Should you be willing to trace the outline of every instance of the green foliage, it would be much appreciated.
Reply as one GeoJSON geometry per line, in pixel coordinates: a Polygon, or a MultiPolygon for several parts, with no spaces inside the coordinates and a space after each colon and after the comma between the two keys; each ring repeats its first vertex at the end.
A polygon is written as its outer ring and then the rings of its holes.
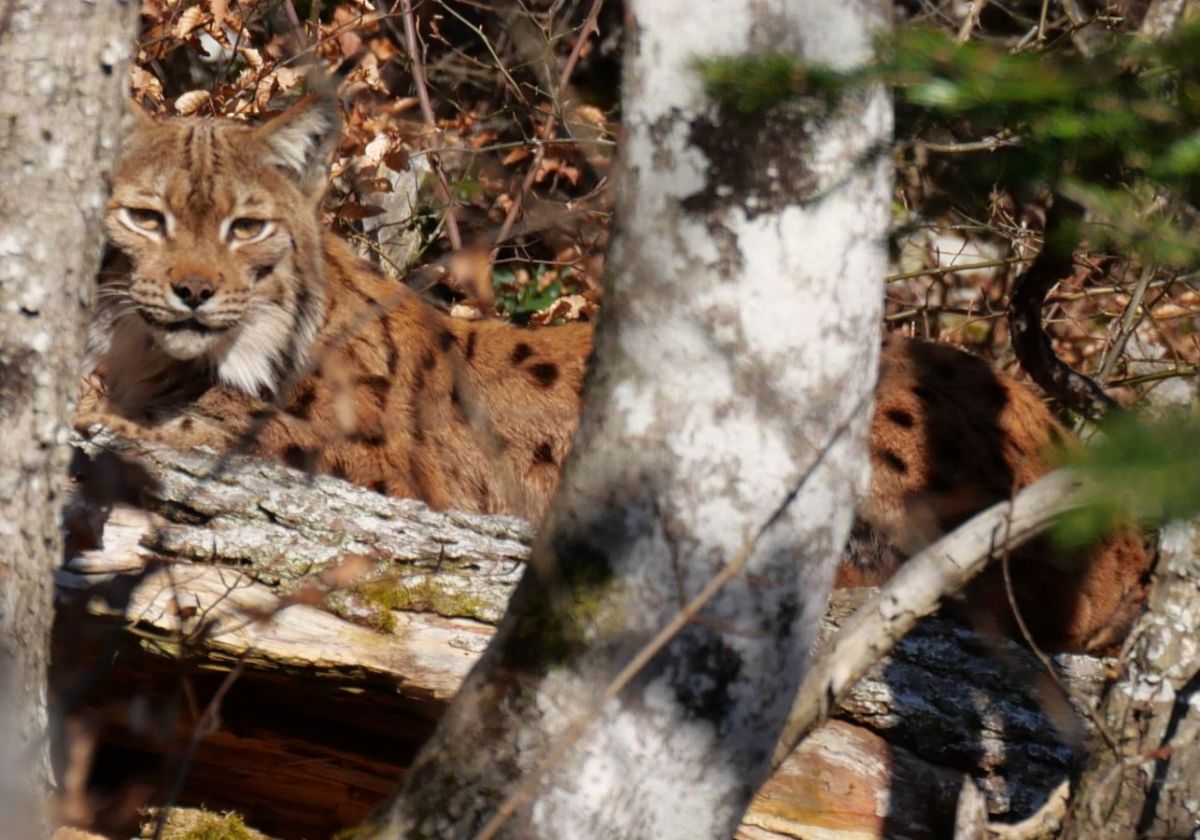
{"type": "Polygon", "coordinates": [[[707,92],[724,106],[743,113],[768,110],[799,97],[827,97],[870,83],[884,82],[896,90],[899,137],[947,136],[966,143],[985,138],[1005,138],[1007,143],[943,159],[952,171],[939,179],[953,203],[972,204],[999,188],[1021,196],[1046,192],[1065,195],[1085,205],[1098,222],[1085,232],[1094,247],[1114,246],[1156,262],[1187,268],[1200,264],[1200,241],[1191,212],[1148,212],[1152,198],[1168,193],[1192,206],[1200,205],[1200,23],[1183,26],[1164,44],[1131,37],[1115,39],[1108,50],[1087,59],[1074,54],[1003,51],[981,43],[956,44],[950,36],[937,30],[903,29],[879,46],[876,64],[841,73],[805,66],[797,58],[779,54],[697,60],[696,67],[707,92]]]}
{"type": "Polygon", "coordinates": [[[744,114],[759,113],[773,109],[804,91],[802,86],[806,73],[798,57],[790,54],[772,53],[763,55],[739,56],[726,56],[698,59],[693,63],[708,96],[736,113],[744,114]]]}
{"type": "Polygon", "coordinates": [[[264,835],[247,827],[242,816],[236,813],[228,812],[220,814],[196,809],[175,809],[171,813],[162,836],[166,840],[266,840],[264,835]]]}
{"type": "Polygon", "coordinates": [[[938,126],[961,137],[1011,136],[1016,143],[1004,149],[961,156],[957,162],[960,187],[968,191],[997,186],[1021,193],[1042,189],[1068,196],[1085,205],[1101,223],[1086,231],[1093,245],[1113,244],[1159,262],[1190,266],[1200,261],[1200,252],[1190,225],[1146,213],[1150,197],[1168,190],[1193,205],[1200,194],[1200,120],[1200,25],[1183,27],[1170,42],[1160,45],[1133,38],[1114,41],[1110,50],[1093,57],[1031,53],[1008,54],[977,44],[958,46],[940,32],[903,32],[887,48],[875,72],[896,86],[903,121],[912,128],[938,126]]]}
{"type": "Polygon", "coordinates": [[[506,269],[496,269],[493,274],[493,287],[497,292],[494,304],[497,311],[515,321],[523,322],[531,315],[548,307],[561,297],[578,291],[570,281],[571,275],[570,269],[563,270],[556,279],[542,287],[542,280],[549,269],[543,265],[533,267],[530,279],[525,283],[520,282],[516,273],[506,269]]]}
{"type": "Polygon", "coordinates": [[[1200,431],[1200,418],[1190,413],[1181,413],[1150,421],[1140,420],[1128,414],[1105,421],[1099,438],[1072,458],[1073,466],[1092,480],[1090,497],[1083,508],[1060,519],[1053,534],[1061,544],[1073,547],[1087,544],[1100,535],[1120,517],[1128,515],[1145,525],[1154,526],[1173,519],[1188,518],[1200,513],[1200,431]]]}
{"type": "Polygon", "coordinates": [[[453,183],[452,190],[455,199],[467,204],[472,204],[484,198],[486,190],[483,184],[478,179],[465,174],[453,183]]]}

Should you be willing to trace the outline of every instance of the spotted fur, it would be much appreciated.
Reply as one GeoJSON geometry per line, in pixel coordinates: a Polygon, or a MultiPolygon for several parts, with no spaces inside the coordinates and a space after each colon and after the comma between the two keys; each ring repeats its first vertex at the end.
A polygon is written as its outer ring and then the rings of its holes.
{"type": "Polygon", "coordinates": [[[526,331],[495,321],[469,322],[450,318],[354,256],[345,242],[320,228],[318,211],[339,120],[334,99],[316,95],[259,128],[217,119],[140,120],[130,133],[117,169],[107,216],[108,239],[120,253],[101,278],[100,301],[89,335],[89,365],[104,381],[79,416],[83,426],[99,421],[137,437],[177,445],[246,446],[249,450],[296,467],[333,474],[392,495],[423,498],[436,507],[541,517],[569,447],[591,334],[582,324],[526,331]]]}
{"type": "MultiPolygon", "coordinates": [[[[863,549],[848,556],[839,571],[839,585],[875,585],[890,577],[905,554],[915,553],[981,510],[1003,500],[1048,472],[1072,440],[1039,399],[1013,378],[992,369],[984,361],[942,344],[894,339],[884,347],[870,438],[872,476],[868,495],[858,509],[861,520],[853,542],[863,549]],[[864,529],[869,524],[890,544],[883,548],[864,529]]],[[[1138,534],[1122,529],[1079,556],[1066,556],[1039,539],[1012,554],[1015,598],[1022,617],[1040,643],[1056,650],[1103,650],[1120,641],[1140,608],[1149,558],[1138,534]]],[[[969,601],[975,619],[1002,632],[1017,632],[1000,570],[989,571],[973,585],[969,601]]]]}
{"type": "MultiPolygon", "coordinates": [[[[320,228],[318,211],[327,160],[340,124],[332,97],[316,95],[258,128],[212,119],[143,120],[133,129],[116,172],[106,225],[110,241],[121,255],[104,274],[90,337],[90,365],[103,382],[81,409],[80,426],[102,422],[132,436],[182,446],[207,445],[222,449],[237,445],[298,468],[332,474],[387,494],[421,498],[435,507],[542,517],[571,443],[591,333],[587,324],[525,330],[497,321],[470,322],[449,318],[354,256],[345,242],[320,228]]],[[[1050,440],[1065,435],[1034,395],[981,361],[945,346],[893,340],[885,349],[871,438],[873,479],[860,513],[901,552],[911,552],[1046,472],[1050,440]]],[[[1123,534],[1099,547],[1087,561],[1065,569],[1043,562],[1044,548],[1024,552],[1021,593],[1030,623],[1058,648],[1093,648],[1120,635],[1132,614],[1147,558],[1135,536],[1123,534]]],[[[901,553],[882,563],[846,562],[841,583],[875,583],[890,574],[901,553]]],[[[995,615],[1007,613],[993,582],[981,584],[995,615]]]]}

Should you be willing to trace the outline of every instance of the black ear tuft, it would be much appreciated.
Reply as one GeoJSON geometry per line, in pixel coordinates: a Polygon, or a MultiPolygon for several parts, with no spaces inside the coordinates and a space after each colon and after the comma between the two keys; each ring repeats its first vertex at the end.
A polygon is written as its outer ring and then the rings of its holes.
{"type": "Polygon", "coordinates": [[[280,115],[257,129],[258,135],[270,150],[269,161],[297,179],[306,191],[323,190],[329,164],[341,131],[341,114],[335,89],[328,79],[314,72],[309,74],[307,82],[311,92],[280,115]]]}

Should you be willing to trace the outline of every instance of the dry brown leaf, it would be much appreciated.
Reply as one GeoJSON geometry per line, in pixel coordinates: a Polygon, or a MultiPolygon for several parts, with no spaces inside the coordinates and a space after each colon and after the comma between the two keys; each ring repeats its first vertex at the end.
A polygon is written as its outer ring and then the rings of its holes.
{"type": "Polygon", "coordinates": [[[401,97],[384,104],[381,109],[383,113],[394,116],[415,107],[419,104],[419,100],[415,97],[401,97]]]}
{"type": "Polygon", "coordinates": [[[410,164],[410,156],[408,151],[401,147],[396,147],[388,151],[383,157],[383,163],[391,170],[397,172],[404,172],[408,171],[410,164]]]}
{"type": "Polygon", "coordinates": [[[579,168],[568,159],[572,156],[572,151],[563,146],[551,146],[546,148],[544,155],[534,180],[539,183],[552,174],[559,174],[573,185],[577,185],[581,174],[579,168]]]}
{"type": "Polygon", "coordinates": [[[287,93],[297,88],[303,81],[306,75],[306,71],[302,69],[290,67],[277,67],[272,73],[281,93],[287,93]]]}
{"type": "Polygon", "coordinates": [[[372,139],[366,146],[359,158],[358,165],[359,169],[376,167],[382,162],[393,145],[391,138],[384,134],[380,134],[372,139]]]}
{"type": "Polygon", "coordinates": [[[572,111],[572,118],[583,123],[599,127],[605,127],[607,122],[606,116],[600,108],[590,105],[578,105],[572,111]]]}
{"type": "Polygon", "coordinates": [[[472,296],[486,306],[490,306],[495,297],[492,282],[492,265],[490,251],[484,248],[464,248],[451,255],[447,264],[450,274],[448,284],[472,296]]]}
{"type": "Polygon", "coordinates": [[[152,74],[137,65],[131,65],[130,72],[130,83],[132,98],[139,103],[148,98],[156,105],[161,105],[163,98],[163,89],[160,81],[152,74]]]}
{"type": "Polygon", "coordinates": [[[530,323],[537,325],[549,325],[560,319],[566,321],[574,321],[593,318],[598,310],[596,304],[579,294],[563,296],[546,308],[530,316],[530,323]]]}
{"type": "Polygon", "coordinates": [[[204,24],[208,18],[201,6],[191,6],[183,11],[177,20],[172,32],[176,38],[185,38],[192,32],[204,24]]]}
{"type": "Polygon", "coordinates": [[[193,90],[180,95],[175,101],[174,106],[177,113],[185,116],[194,114],[201,108],[210,103],[211,99],[210,93],[206,90],[193,90]]]}
{"type": "Polygon", "coordinates": [[[243,56],[252,69],[258,70],[263,68],[265,62],[259,50],[247,47],[243,47],[238,52],[243,56]]]}
{"type": "Polygon", "coordinates": [[[377,60],[382,63],[390,61],[398,55],[400,51],[394,43],[388,38],[372,38],[369,43],[368,47],[377,60]]]}
{"type": "Polygon", "coordinates": [[[168,0],[142,0],[140,11],[140,15],[149,21],[156,22],[161,21],[166,11],[168,0]]]}
{"type": "Polygon", "coordinates": [[[388,93],[387,88],[382,79],[379,72],[379,63],[374,54],[367,52],[356,67],[352,70],[347,79],[347,84],[359,84],[364,85],[376,93],[388,93]]]}
{"type": "Polygon", "coordinates": [[[466,121],[462,129],[465,132],[470,132],[466,139],[466,145],[472,149],[482,149],[496,142],[499,138],[499,132],[492,129],[486,129],[474,130],[474,120],[466,121]]]}
{"type": "Polygon", "coordinates": [[[360,180],[356,181],[356,190],[361,195],[366,194],[389,193],[393,191],[393,184],[388,178],[365,178],[360,180]]]}
{"type": "Polygon", "coordinates": [[[504,156],[501,163],[506,166],[522,161],[530,157],[531,153],[527,147],[521,147],[512,150],[504,156]]]}
{"type": "MultiPolygon", "coordinates": [[[[334,180],[338,179],[347,173],[352,168],[354,161],[354,157],[338,157],[333,162],[330,168],[330,180],[334,180]]],[[[323,220],[323,224],[328,224],[332,221],[332,217],[323,220]]]]}
{"type": "Polygon", "coordinates": [[[364,14],[360,11],[353,11],[346,6],[339,6],[334,10],[333,19],[334,29],[337,33],[336,40],[343,56],[355,55],[363,46],[362,38],[355,30],[362,26],[364,14]]]}

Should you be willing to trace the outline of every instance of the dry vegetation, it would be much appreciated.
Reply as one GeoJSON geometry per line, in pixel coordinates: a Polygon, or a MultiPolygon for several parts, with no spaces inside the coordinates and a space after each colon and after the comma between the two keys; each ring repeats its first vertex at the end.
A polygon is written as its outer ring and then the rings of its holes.
{"type": "MultiPolygon", "coordinates": [[[[999,190],[965,197],[955,186],[959,159],[988,154],[1015,140],[1003,134],[977,136],[968,124],[953,127],[907,123],[901,118],[896,145],[896,267],[886,286],[888,326],[964,346],[1021,376],[1009,346],[1004,312],[1012,282],[1040,247],[1046,207],[1042,196],[1019,196],[999,190]]],[[[1121,403],[1134,406],[1166,382],[1195,375],[1200,349],[1196,334],[1200,305],[1199,277],[1091,248],[1086,245],[1076,255],[1075,274],[1061,282],[1046,300],[1045,321],[1056,352],[1064,361],[1103,384],[1121,403]]],[[[1090,52],[1100,38],[1139,30],[1148,2],[927,2],[903,3],[909,23],[930,25],[956,33],[957,41],[976,40],[1014,52],[1090,52]]]]}
{"type": "MultiPolygon", "coordinates": [[[[143,0],[141,36],[131,81],[135,100],[150,113],[164,116],[206,114],[251,120],[276,111],[302,90],[307,69],[316,60],[340,75],[346,129],[333,164],[327,220],[388,272],[463,318],[491,314],[537,324],[591,317],[602,304],[600,286],[613,202],[612,170],[621,126],[617,85],[625,21],[619,0],[545,0],[508,4],[447,0],[143,0]]],[[[929,126],[903,123],[896,144],[894,269],[885,286],[888,328],[962,345],[1016,372],[1003,315],[1010,285],[1039,247],[1045,200],[995,191],[965,198],[953,189],[957,160],[1007,142],[1010,138],[973,136],[969,126],[929,126]]],[[[1200,279],[1122,256],[1087,250],[1077,254],[1076,271],[1050,295],[1046,322],[1059,357],[1108,386],[1127,405],[1196,373],[1200,362],[1200,279]]],[[[1140,25],[1145,3],[910,0],[898,4],[898,17],[1016,50],[1086,50],[1097,29],[1128,31],[1140,25]]],[[[128,824],[132,809],[151,800],[151,789],[142,781],[115,788],[103,803],[77,785],[68,787],[65,815],[84,824],[102,808],[110,825],[128,824]]],[[[67,763],[86,775],[92,736],[80,733],[67,763]]],[[[192,717],[201,718],[203,704],[189,696],[192,717]]]]}
{"type": "MultiPolygon", "coordinates": [[[[470,317],[480,311],[540,323],[591,316],[596,310],[612,203],[611,173],[620,118],[617,91],[623,23],[621,4],[574,0],[498,6],[453,0],[305,2],[145,1],[142,36],[132,83],[135,99],[156,114],[212,114],[248,120],[273,111],[301,90],[307,66],[315,59],[341,73],[346,129],[334,165],[328,220],[386,269],[470,317]]],[[[896,142],[895,263],[886,291],[888,328],[959,344],[1013,369],[1003,314],[1010,282],[1037,250],[1044,209],[1038,198],[997,192],[964,199],[953,190],[956,157],[985,154],[1008,138],[972,136],[969,126],[904,125],[896,142]]],[[[1052,294],[1046,320],[1061,358],[1106,384],[1128,405],[1175,377],[1194,375],[1200,352],[1195,334],[1200,305],[1197,278],[1090,249],[1078,254],[1077,271],[1052,294]]],[[[899,3],[898,16],[910,24],[931,25],[1013,51],[1067,51],[1087,48],[1082,33],[1131,31],[1141,23],[1145,3],[926,2],[899,3]]]]}

